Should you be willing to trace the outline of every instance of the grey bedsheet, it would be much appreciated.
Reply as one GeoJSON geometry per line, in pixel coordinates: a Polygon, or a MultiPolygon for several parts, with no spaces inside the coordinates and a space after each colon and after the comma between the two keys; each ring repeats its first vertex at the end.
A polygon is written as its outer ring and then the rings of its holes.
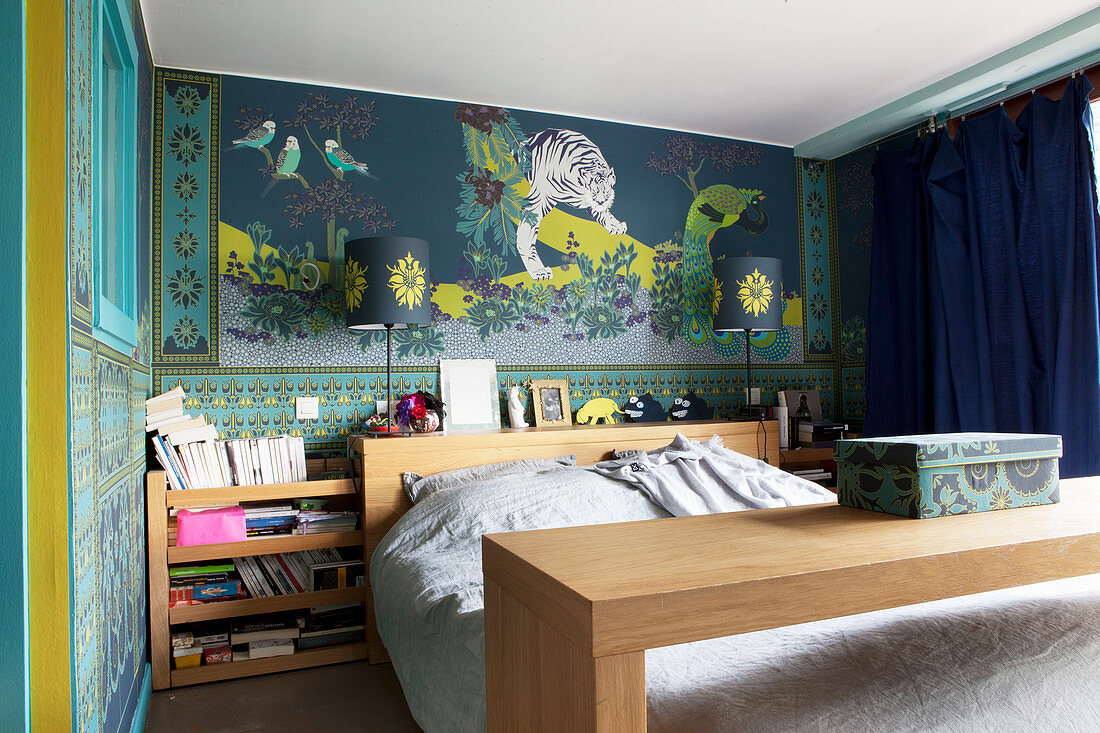
{"type": "MultiPolygon", "coordinates": [[[[1100,731],[1100,575],[647,651],[647,680],[650,729],[657,731],[1018,731],[1100,731]]],[[[427,732],[480,731],[485,729],[482,591],[480,536],[484,533],[665,517],[669,515],[624,483],[577,467],[520,477],[510,476],[436,494],[415,505],[384,539],[371,560],[371,575],[378,625],[415,719],[427,732]]]]}

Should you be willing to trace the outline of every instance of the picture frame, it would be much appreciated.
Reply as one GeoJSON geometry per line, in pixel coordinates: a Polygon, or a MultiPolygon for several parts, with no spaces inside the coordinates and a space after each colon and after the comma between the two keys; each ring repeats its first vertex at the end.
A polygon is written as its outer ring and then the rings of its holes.
{"type": "Polygon", "coordinates": [[[497,381],[496,361],[492,359],[440,359],[440,374],[441,396],[446,408],[443,424],[444,433],[496,429],[501,428],[501,414],[497,381]]]}
{"type": "Polygon", "coordinates": [[[572,416],[569,395],[568,381],[564,379],[533,379],[530,386],[535,423],[536,427],[556,425],[567,426],[572,426],[572,416]]]}

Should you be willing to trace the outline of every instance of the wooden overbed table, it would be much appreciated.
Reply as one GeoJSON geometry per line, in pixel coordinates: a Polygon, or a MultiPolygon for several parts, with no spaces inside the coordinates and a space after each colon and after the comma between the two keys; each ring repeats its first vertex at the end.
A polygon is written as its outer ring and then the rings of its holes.
{"type": "Polygon", "coordinates": [[[910,519],[828,504],[627,523],[485,535],[483,543],[488,731],[645,731],[645,649],[854,614],[1045,581],[1100,572],[1100,478],[1062,480],[1060,504],[921,520],[910,519]]]}

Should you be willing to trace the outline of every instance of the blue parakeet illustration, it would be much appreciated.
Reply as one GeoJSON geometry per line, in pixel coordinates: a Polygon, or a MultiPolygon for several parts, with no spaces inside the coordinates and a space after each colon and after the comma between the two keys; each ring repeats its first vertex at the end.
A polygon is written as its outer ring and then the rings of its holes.
{"type": "Polygon", "coordinates": [[[237,148],[247,147],[252,148],[259,148],[268,144],[274,139],[276,125],[274,121],[269,120],[264,122],[261,126],[251,130],[243,137],[232,141],[233,145],[237,148]]]}
{"type": "Polygon", "coordinates": [[[285,145],[278,155],[275,167],[276,169],[276,174],[288,175],[297,177],[296,171],[300,162],[301,157],[301,153],[296,136],[288,136],[286,140],[285,145]]]}
{"type": "Polygon", "coordinates": [[[328,138],[325,142],[326,158],[332,166],[344,172],[355,171],[365,176],[374,180],[379,180],[378,177],[369,172],[368,166],[355,160],[352,155],[344,149],[334,140],[328,138]]]}

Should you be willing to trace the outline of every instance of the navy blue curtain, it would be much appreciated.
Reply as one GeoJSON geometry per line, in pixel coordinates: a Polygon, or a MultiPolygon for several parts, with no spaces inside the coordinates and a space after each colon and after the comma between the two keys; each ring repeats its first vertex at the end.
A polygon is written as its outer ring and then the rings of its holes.
{"type": "Polygon", "coordinates": [[[873,240],[868,327],[866,434],[879,435],[967,431],[1056,433],[1063,436],[1062,476],[1100,475],[1100,315],[1098,311],[1097,208],[1088,95],[1092,88],[1085,77],[1071,78],[1059,102],[1035,94],[1014,123],[1002,108],[961,123],[953,140],[943,130],[919,139],[908,152],[880,152],[876,157],[873,240]]]}

